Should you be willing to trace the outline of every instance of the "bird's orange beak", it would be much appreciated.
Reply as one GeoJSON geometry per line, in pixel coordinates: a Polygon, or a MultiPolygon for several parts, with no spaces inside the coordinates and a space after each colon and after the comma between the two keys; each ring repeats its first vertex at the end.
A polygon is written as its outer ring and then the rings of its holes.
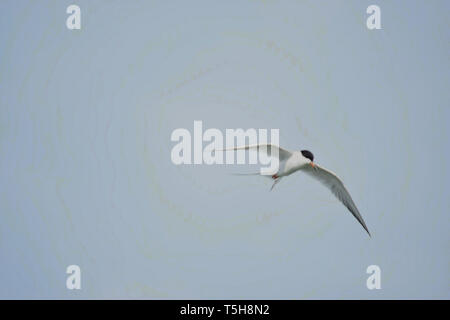
{"type": "Polygon", "coordinates": [[[314,162],[312,162],[311,160],[310,164],[314,169],[315,166],[314,162]]]}

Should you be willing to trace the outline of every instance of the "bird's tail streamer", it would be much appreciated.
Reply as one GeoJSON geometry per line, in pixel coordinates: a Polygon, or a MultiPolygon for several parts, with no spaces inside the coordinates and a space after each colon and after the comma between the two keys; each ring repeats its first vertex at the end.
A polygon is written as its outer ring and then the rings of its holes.
{"type": "Polygon", "coordinates": [[[232,175],[241,176],[257,175],[261,175],[261,173],[259,172],[253,172],[249,173],[232,173],[232,175]]]}

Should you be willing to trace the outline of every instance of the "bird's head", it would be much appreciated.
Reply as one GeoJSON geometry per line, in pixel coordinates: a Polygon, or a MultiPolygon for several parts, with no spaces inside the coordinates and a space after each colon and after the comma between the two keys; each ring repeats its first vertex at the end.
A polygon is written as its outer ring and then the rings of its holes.
{"type": "Polygon", "coordinates": [[[313,168],[314,166],[314,157],[313,153],[308,150],[301,150],[302,155],[306,158],[310,160],[310,164],[313,168]]]}

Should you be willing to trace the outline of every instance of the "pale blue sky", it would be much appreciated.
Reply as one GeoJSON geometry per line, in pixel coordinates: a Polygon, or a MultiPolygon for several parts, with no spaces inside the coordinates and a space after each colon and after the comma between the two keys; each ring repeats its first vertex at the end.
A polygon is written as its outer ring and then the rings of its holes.
{"type": "Polygon", "coordinates": [[[330,299],[449,298],[449,207],[449,53],[449,1],[169,1],[96,1],[1,1],[0,6],[0,224],[0,298],[207,298],[330,299]],[[205,128],[280,128],[280,144],[288,149],[311,149],[318,163],[340,174],[373,235],[370,239],[349,212],[322,185],[299,173],[287,178],[270,193],[270,181],[259,177],[237,177],[229,174],[244,168],[232,166],[174,166],[170,160],[170,133],[177,128],[193,129],[193,120],[202,120],[205,128]],[[81,7],[82,30],[72,32],[65,27],[66,7],[74,2],[81,7]],[[72,263],[82,267],[82,290],[66,290],[66,269],[72,263]],[[366,29],[366,7],[372,3],[381,6],[382,31],[366,29]],[[382,290],[366,289],[366,268],[375,263],[382,271],[382,290]]]}

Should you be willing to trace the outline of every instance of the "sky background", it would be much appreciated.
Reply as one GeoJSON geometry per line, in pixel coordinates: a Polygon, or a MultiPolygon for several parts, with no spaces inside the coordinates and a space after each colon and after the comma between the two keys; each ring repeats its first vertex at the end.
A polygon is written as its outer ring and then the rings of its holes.
{"type": "Polygon", "coordinates": [[[169,299],[333,299],[450,298],[449,137],[450,102],[449,83],[449,1],[161,1],[2,1],[0,10],[0,298],[100,299],[105,298],[169,299]],[[337,173],[344,181],[372,234],[370,239],[350,213],[320,184],[300,172],[285,179],[270,193],[270,181],[262,177],[239,177],[229,174],[250,169],[244,166],[220,165],[175,166],[170,160],[172,130],[182,127],[192,131],[194,120],[202,120],[204,128],[280,128],[280,145],[288,149],[311,149],[317,163],[337,173]],[[72,264],[80,265],[82,290],[66,290],[66,267],[72,264]],[[81,7],[81,30],[66,29],[66,7],[74,3],[81,7]],[[372,4],[380,5],[382,30],[368,30],[366,8],[372,4]],[[382,290],[367,290],[368,265],[380,265],[382,290]]]}

